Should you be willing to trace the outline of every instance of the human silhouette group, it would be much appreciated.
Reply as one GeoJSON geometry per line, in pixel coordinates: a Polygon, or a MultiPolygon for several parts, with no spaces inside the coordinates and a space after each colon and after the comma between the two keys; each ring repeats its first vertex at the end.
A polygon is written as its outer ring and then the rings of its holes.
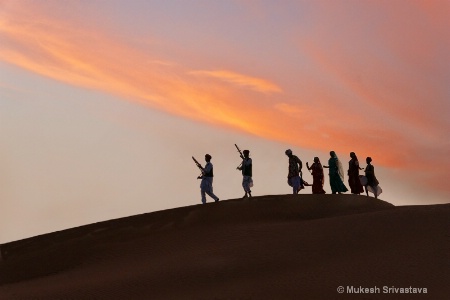
{"type": "MultiPolygon", "coordinates": [[[[304,180],[302,170],[303,164],[299,157],[293,154],[292,149],[286,149],[285,154],[288,158],[288,170],[287,183],[292,189],[292,194],[297,194],[307,186],[312,186],[312,194],[326,194],[323,188],[325,180],[324,168],[329,169],[329,183],[333,194],[347,193],[348,189],[344,183],[344,170],[340,160],[334,151],[330,151],[330,157],[328,160],[328,165],[322,165],[318,157],[314,157],[314,162],[310,165],[306,161],[306,167],[313,177],[313,183],[309,184],[304,180]]],[[[365,192],[368,197],[370,191],[377,198],[381,194],[382,190],[376,177],[371,157],[366,158],[367,167],[361,168],[357,157],[355,153],[351,151],[347,174],[350,193],[359,195],[365,192]],[[360,175],[360,170],[364,170],[365,175],[360,175]]],[[[216,203],[220,200],[213,192],[213,165],[211,162],[212,156],[206,153],[205,158],[206,163],[204,167],[193,158],[198,167],[201,171],[201,175],[197,178],[202,180],[200,186],[201,192],[201,202],[206,205],[206,194],[210,196],[216,203]]],[[[252,197],[251,190],[253,186],[252,171],[252,161],[249,150],[242,151],[235,145],[243,162],[236,169],[241,171],[243,178],[241,183],[245,193],[242,198],[252,197]]]]}

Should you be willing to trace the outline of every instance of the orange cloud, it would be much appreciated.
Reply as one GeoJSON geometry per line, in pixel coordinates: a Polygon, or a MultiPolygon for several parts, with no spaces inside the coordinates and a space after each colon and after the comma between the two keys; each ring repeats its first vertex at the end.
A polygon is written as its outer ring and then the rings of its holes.
{"type": "MultiPolygon", "coordinates": [[[[447,136],[450,131],[450,124],[447,117],[450,110],[448,99],[448,82],[449,66],[447,57],[450,50],[450,5],[441,2],[430,5],[426,2],[417,1],[406,4],[402,2],[369,4],[360,2],[352,8],[359,18],[356,26],[354,21],[348,22],[345,7],[334,3],[324,6],[316,16],[315,28],[306,34],[296,36],[301,55],[306,55],[321,75],[323,93],[327,100],[319,100],[319,107],[327,103],[335,112],[329,116],[349,124],[334,127],[347,133],[335,133],[334,144],[338,146],[340,141],[352,141],[352,147],[364,153],[380,158],[383,165],[407,170],[416,183],[437,188],[438,182],[450,180],[450,175],[440,170],[447,170],[450,166],[447,156],[448,148],[447,136]],[[325,90],[335,91],[327,94],[325,90]]],[[[318,95],[315,87],[308,87],[312,94],[318,95]]],[[[449,192],[450,188],[441,186],[437,189],[449,192]]],[[[318,81],[314,79],[307,84],[313,85],[318,81]]],[[[333,127],[330,122],[323,130],[333,127]]]]}
{"type": "Polygon", "coordinates": [[[415,141],[416,130],[423,132],[423,128],[436,130],[437,134],[424,142],[436,142],[442,130],[436,127],[429,116],[423,116],[420,109],[407,103],[415,98],[413,103],[420,102],[401,82],[403,78],[391,78],[389,74],[392,70],[374,60],[362,60],[361,65],[370,66],[371,76],[361,78],[362,69],[356,57],[351,56],[339,47],[328,49],[318,41],[311,39],[301,45],[302,55],[306,54],[320,66],[321,81],[307,75],[300,80],[304,86],[303,93],[308,94],[309,99],[300,99],[301,95],[290,96],[288,91],[262,76],[247,76],[231,70],[190,70],[180,62],[174,62],[152,53],[128,46],[102,32],[89,29],[49,16],[37,6],[31,8],[15,6],[0,15],[1,60],[53,79],[77,86],[104,91],[144,105],[176,115],[206,123],[231,128],[266,138],[293,144],[297,146],[324,151],[335,150],[341,153],[355,152],[373,156],[379,165],[414,169],[427,168],[429,161],[422,159],[412,163],[404,153],[409,153],[417,157],[425,155],[428,148],[415,141]],[[385,86],[394,82],[396,93],[388,94],[385,86]],[[380,124],[380,120],[389,121],[395,128],[380,124]],[[410,114],[418,115],[418,119],[411,120],[410,114]],[[400,101],[394,98],[400,95],[405,99],[400,101]],[[357,112],[355,108],[364,109],[364,113],[357,112]],[[363,82],[367,78],[371,79],[369,83],[363,82]],[[378,77],[372,74],[383,74],[378,77]]]}
{"type": "Polygon", "coordinates": [[[298,116],[302,114],[304,114],[304,109],[298,106],[286,103],[278,103],[274,105],[274,107],[275,109],[280,111],[285,114],[292,116],[298,116]]]}
{"type": "MultiPolygon", "coordinates": [[[[193,119],[210,123],[223,125],[262,135],[273,130],[256,118],[250,117],[238,109],[246,106],[245,102],[251,102],[246,95],[238,95],[240,91],[220,82],[224,81],[264,93],[279,92],[280,88],[266,80],[243,75],[230,71],[208,72],[186,70],[179,64],[161,59],[151,54],[134,50],[110,38],[100,32],[88,31],[60,20],[49,19],[43,14],[39,21],[31,21],[39,12],[38,7],[33,7],[33,13],[20,7],[18,11],[12,11],[2,16],[0,32],[4,46],[0,50],[0,59],[36,73],[76,86],[101,90],[174,114],[193,119]],[[222,79],[217,82],[205,82],[199,78],[204,76],[222,79]]],[[[255,115],[265,108],[251,107],[255,115]]]]}
{"type": "Polygon", "coordinates": [[[256,91],[264,93],[268,93],[281,92],[281,88],[275,84],[263,79],[253,77],[240,74],[231,71],[221,70],[216,71],[192,71],[188,74],[210,77],[219,79],[239,86],[246,87],[256,91]]]}
{"type": "MultiPolygon", "coordinates": [[[[329,150],[331,144],[336,151],[348,149],[347,141],[357,136],[363,140],[367,140],[359,133],[364,122],[339,109],[333,111],[338,118],[327,119],[327,101],[322,105],[299,105],[294,102],[274,97],[269,98],[269,102],[261,102],[259,98],[245,93],[239,88],[233,90],[233,85],[250,88],[263,93],[279,93],[282,89],[266,80],[239,74],[231,71],[190,71],[177,64],[168,62],[160,63],[161,59],[129,48],[99,33],[79,31],[62,23],[57,23],[53,20],[37,23],[10,18],[1,29],[2,38],[8,41],[0,51],[0,59],[56,80],[83,87],[102,90],[149,106],[191,119],[241,130],[263,137],[295,144],[304,147],[329,150]],[[343,118],[356,120],[360,125],[357,131],[341,129],[343,118]],[[204,82],[203,76],[215,78],[220,80],[204,82]],[[316,124],[315,129],[311,129],[311,124],[316,124]],[[141,62],[151,62],[146,65],[141,62]],[[296,139],[296,134],[302,138],[296,139]]],[[[384,157],[383,150],[371,145],[354,146],[362,152],[369,147],[376,155],[384,157]]],[[[321,99],[323,87],[311,83],[317,93],[317,99],[321,99]]],[[[387,163],[392,160],[385,158],[382,162],[387,163]]],[[[369,126],[365,132],[374,131],[369,126]]]]}

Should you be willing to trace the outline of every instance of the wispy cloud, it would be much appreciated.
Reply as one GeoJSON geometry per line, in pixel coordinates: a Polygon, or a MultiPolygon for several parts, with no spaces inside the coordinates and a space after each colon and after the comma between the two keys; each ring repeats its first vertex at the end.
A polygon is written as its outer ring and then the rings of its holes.
{"type": "MultiPolygon", "coordinates": [[[[402,47],[389,33],[389,24],[383,25],[377,35],[377,44],[387,45],[380,53],[371,45],[354,44],[354,37],[364,36],[365,32],[344,20],[339,19],[337,23],[345,25],[345,34],[340,34],[340,47],[334,44],[335,28],[324,28],[321,21],[318,28],[312,28],[314,34],[299,37],[299,56],[306,57],[317,67],[319,75],[300,76],[296,80],[302,84],[301,94],[293,94],[283,83],[282,87],[261,74],[248,75],[232,69],[217,69],[212,64],[196,68],[181,60],[174,62],[147,49],[133,48],[103,32],[84,28],[74,23],[48,16],[47,10],[17,5],[0,15],[1,60],[53,79],[80,87],[99,90],[179,116],[313,149],[363,153],[370,153],[380,165],[418,171],[447,158],[447,151],[435,151],[440,147],[449,147],[441,142],[450,127],[442,118],[448,107],[445,89],[441,81],[424,79],[411,66],[419,65],[428,77],[437,73],[447,74],[446,62],[430,60],[428,49],[413,39],[406,39],[406,46],[402,47]],[[432,152],[436,155],[435,160],[425,159],[433,144],[432,152]],[[409,52],[407,56],[400,56],[401,52],[409,52]],[[354,45],[350,50],[344,45],[354,45]],[[303,100],[305,93],[309,99],[303,100]]],[[[432,182],[438,178],[449,178],[445,172],[437,172],[428,182],[432,182]]],[[[433,46],[435,53],[447,48],[447,44],[433,46]]],[[[407,27],[396,30],[406,36],[407,27]]],[[[330,13],[324,17],[332,21],[335,17],[330,13]]],[[[439,18],[439,25],[447,22],[445,18],[439,18]]],[[[448,169],[450,165],[446,163],[443,169],[448,169]]]]}
{"type": "MultiPolygon", "coordinates": [[[[450,123],[445,115],[450,112],[448,82],[450,71],[450,64],[444,53],[450,51],[450,5],[446,1],[436,2],[429,6],[420,1],[406,3],[402,2],[369,4],[365,2],[357,2],[352,8],[358,15],[357,22],[359,26],[354,26],[355,22],[348,22],[346,7],[331,2],[315,13],[316,21],[308,34],[298,34],[297,39],[301,55],[307,56],[322,80],[322,93],[326,94],[326,100],[317,96],[318,106],[327,103],[334,112],[328,116],[344,123],[336,127],[349,133],[334,139],[335,143],[342,138],[352,141],[352,146],[362,142],[371,147],[363,147],[371,153],[382,156],[384,164],[414,173],[418,178],[423,177],[427,185],[441,178],[450,179],[449,175],[439,169],[431,170],[433,164],[440,164],[444,170],[450,168],[450,163],[441,149],[449,149],[445,138],[450,130],[450,123]]],[[[309,90],[320,89],[314,87],[318,82],[313,80],[310,84],[309,90]]],[[[324,118],[323,125],[330,121],[324,118]]]]}
{"type": "Polygon", "coordinates": [[[280,111],[283,113],[293,117],[297,116],[304,115],[305,111],[300,107],[298,105],[294,105],[286,103],[278,103],[274,105],[274,107],[275,109],[280,111]]]}
{"type": "Polygon", "coordinates": [[[156,60],[152,60],[147,63],[151,64],[165,66],[169,67],[171,66],[175,66],[176,64],[177,63],[170,61],[156,60]]]}
{"type": "Polygon", "coordinates": [[[72,24],[50,18],[34,7],[32,12],[25,7],[19,8],[1,16],[0,38],[2,42],[0,53],[1,60],[53,79],[81,87],[100,90],[117,95],[131,101],[135,101],[177,115],[197,120],[261,134],[264,127],[260,121],[254,122],[237,108],[247,106],[250,99],[244,95],[237,96],[240,92],[237,86],[246,86],[262,92],[279,91],[276,86],[260,79],[239,75],[233,72],[225,72],[220,76],[227,76],[227,81],[236,84],[231,86],[221,80],[206,84],[196,76],[188,75],[191,71],[180,65],[161,59],[149,51],[145,52],[133,49],[121,43],[102,32],[86,31],[72,24]],[[38,21],[32,21],[36,14],[40,16],[38,21]]]}
{"type": "Polygon", "coordinates": [[[277,93],[282,92],[282,89],[277,85],[267,80],[237,73],[231,71],[223,70],[209,71],[201,70],[188,72],[189,74],[214,78],[242,87],[246,87],[259,92],[266,93],[277,93]]]}

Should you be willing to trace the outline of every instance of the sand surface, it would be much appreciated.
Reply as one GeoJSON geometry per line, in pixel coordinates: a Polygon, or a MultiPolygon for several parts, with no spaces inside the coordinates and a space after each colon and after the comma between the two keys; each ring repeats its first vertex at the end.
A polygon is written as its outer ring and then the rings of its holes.
{"type": "Polygon", "coordinates": [[[0,263],[0,299],[450,299],[450,205],[406,206],[398,207],[370,197],[349,195],[285,195],[256,197],[244,200],[231,200],[179,208],[97,223],[1,245],[2,259],[0,263]],[[384,294],[384,286],[398,288],[427,288],[427,294],[384,294]],[[381,289],[379,293],[348,294],[347,286],[381,289]],[[341,285],[347,290],[342,295],[336,291],[341,285]]]}

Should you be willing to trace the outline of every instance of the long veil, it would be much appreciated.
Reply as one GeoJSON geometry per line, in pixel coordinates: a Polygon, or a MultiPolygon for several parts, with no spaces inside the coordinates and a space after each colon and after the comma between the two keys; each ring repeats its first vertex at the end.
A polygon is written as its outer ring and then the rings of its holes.
{"type": "Polygon", "coordinates": [[[344,172],[342,164],[338,157],[336,156],[338,171],[340,177],[342,181],[343,183],[344,181],[344,172]]]}

